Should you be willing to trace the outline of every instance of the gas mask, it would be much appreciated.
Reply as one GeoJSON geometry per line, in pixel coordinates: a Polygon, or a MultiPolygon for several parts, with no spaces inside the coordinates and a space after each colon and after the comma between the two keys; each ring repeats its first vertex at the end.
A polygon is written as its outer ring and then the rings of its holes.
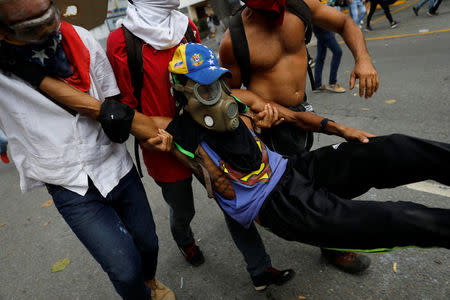
{"type": "Polygon", "coordinates": [[[61,18],[60,11],[52,1],[50,6],[47,10],[42,16],[10,25],[1,24],[2,27],[8,32],[15,37],[16,41],[12,41],[8,40],[6,41],[12,44],[40,44],[45,42],[54,34],[59,31],[61,23],[61,18]]]}
{"type": "Polygon", "coordinates": [[[231,91],[227,84],[221,78],[208,85],[197,83],[190,79],[188,79],[185,85],[178,83],[174,75],[172,83],[175,91],[183,92],[187,100],[183,110],[189,113],[193,120],[206,129],[221,132],[236,130],[239,125],[239,118],[238,113],[239,109],[237,101],[231,94],[231,91]]]}

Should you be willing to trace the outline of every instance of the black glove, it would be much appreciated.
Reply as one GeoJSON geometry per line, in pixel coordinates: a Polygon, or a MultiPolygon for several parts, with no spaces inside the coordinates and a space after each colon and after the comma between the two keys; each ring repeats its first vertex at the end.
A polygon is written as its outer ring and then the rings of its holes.
{"type": "Polygon", "coordinates": [[[132,121],[134,117],[135,111],[127,105],[113,100],[105,100],[102,104],[100,109],[99,120],[105,133],[113,142],[117,143],[121,143],[125,142],[128,138],[130,133],[132,121]]]}
{"type": "Polygon", "coordinates": [[[29,62],[20,57],[13,52],[8,46],[3,43],[0,43],[0,69],[8,73],[14,74],[32,85],[33,87],[38,88],[43,80],[47,73],[44,68],[34,63],[29,62]]]}

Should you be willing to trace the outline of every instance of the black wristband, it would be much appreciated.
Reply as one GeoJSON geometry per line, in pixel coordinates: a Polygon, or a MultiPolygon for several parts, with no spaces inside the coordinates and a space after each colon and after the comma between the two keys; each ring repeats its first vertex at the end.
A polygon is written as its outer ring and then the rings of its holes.
{"type": "Polygon", "coordinates": [[[327,134],[331,134],[330,133],[326,132],[326,126],[328,122],[334,122],[334,121],[327,118],[324,118],[320,123],[320,130],[319,132],[327,134]]]}

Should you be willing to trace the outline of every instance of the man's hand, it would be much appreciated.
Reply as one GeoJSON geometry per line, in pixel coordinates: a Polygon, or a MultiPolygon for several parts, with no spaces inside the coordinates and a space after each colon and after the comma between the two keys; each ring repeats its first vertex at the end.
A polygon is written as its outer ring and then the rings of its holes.
{"type": "Polygon", "coordinates": [[[158,129],[158,133],[156,137],[150,138],[145,141],[141,142],[140,143],[141,146],[147,149],[164,152],[170,152],[172,148],[173,137],[169,133],[162,129],[158,129]]]}
{"type": "Polygon", "coordinates": [[[340,132],[342,137],[349,141],[355,140],[359,141],[363,143],[368,143],[369,141],[368,137],[375,137],[375,135],[361,130],[345,126],[342,125],[342,128],[340,128],[340,132]]]}
{"type": "Polygon", "coordinates": [[[377,72],[372,64],[369,56],[364,56],[356,58],[356,62],[355,67],[351,73],[350,82],[350,89],[352,90],[355,85],[356,79],[359,79],[359,94],[361,98],[365,95],[366,99],[371,97],[377,91],[379,87],[379,81],[377,72]]]}
{"type": "Polygon", "coordinates": [[[264,105],[264,110],[253,116],[253,120],[255,125],[260,128],[270,128],[270,127],[278,125],[284,121],[284,118],[279,118],[279,113],[277,108],[269,104],[264,105]]]}

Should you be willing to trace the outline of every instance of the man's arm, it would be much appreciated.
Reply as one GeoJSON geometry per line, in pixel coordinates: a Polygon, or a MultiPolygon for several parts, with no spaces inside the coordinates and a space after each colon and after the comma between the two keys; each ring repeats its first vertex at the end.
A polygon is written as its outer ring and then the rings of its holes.
{"type": "MultiPolygon", "coordinates": [[[[220,54],[220,65],[230,70],[232,74],[232,78],[227,78],[227,82],[232,89],[232,93],[249,107],[252,112],[260,113],[264,111],[267,103],[277,110],[279,118],[285,121],[293,124],[301,129],[308,131],[321,131],[320,124],[324,118],[308,112],[294,112],[274,102],[263,98],[249,90],[244,90],[240,89],[241,85],[241,74],[239,66],[233,52],[231,38],[229,30],[227,30],[221,43],[219,52],[220,54]]],[[[333,122],[329,122],[324,130],[328,133],[337,135],[349,140],[358,140],[362,142],[367,142],[369,137],[375,136],[373,134],[355,129],[333,122]]]]}
{"type": "MultiPolygon", "coordinates": [[[[59,80],[46,76],[39,85],[39,89],[45,93],[54,100],[73,109],[81,114],[98,121],[102,102],[59,80]]],[[[172,137],[165,132],[162,128],[166,128],[168,123],[170,122],[170,118],[160,117],[149,117],[137,112],[135,112],[131,127],[131,133],[140,140],[145,141],[145,146],[160,151],[171,151],[172,137]]]]}
{"type": "Polygon", "coordinates": [[[352,19],[348,16],[331,7],[322,4],[316,0],[305,0],[305,1],[311,10],[313,24],[325,29],[333,31],[341,35],[354,57],[356,63],[350,78],[350,89],[353,89],[355,85],[356,79],[359,79],[359,93],[361,97],[365,95],[365,98],[369,98],[378,90],[379,84],[378,75],[371,61],[370,56],[367,50],[362,32],[352,19]]]}

